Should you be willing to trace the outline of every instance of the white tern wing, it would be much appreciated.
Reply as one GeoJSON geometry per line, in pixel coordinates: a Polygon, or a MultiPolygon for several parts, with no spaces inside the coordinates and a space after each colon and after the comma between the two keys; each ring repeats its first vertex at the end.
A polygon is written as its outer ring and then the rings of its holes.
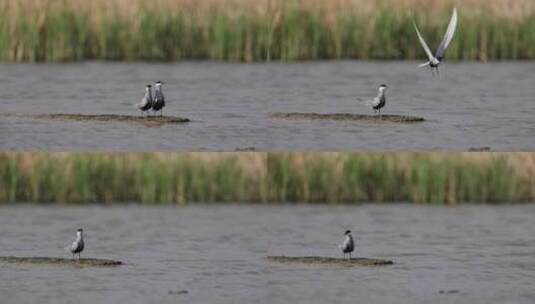
{"type": "Polygon", "coordinates": [[[453,37],[457,24],[457,11],[455,7],[453,9],[453,14],[451,18],[446,32],[443,39],[436,52],[436,56],[437,58],[441,58],[443,57],[445,52],[453,37]]]}
{"type": "Polygon", "coordinates": [[[420,42],[426,53],[429,59],[429,61],[433,61],[434,57],[428,46],[423,38],[420,33],[418,29],[414,20],[413,18],[413,24],[414,26],[420,42]]]}

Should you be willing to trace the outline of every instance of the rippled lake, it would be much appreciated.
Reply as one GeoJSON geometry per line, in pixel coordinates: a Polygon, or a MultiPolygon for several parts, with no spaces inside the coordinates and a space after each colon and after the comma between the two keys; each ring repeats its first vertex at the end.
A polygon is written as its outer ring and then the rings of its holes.
{"type": "Polygon", "coordinates": [[[433,78],[429,70],[417,68],[418,62],[381,62],[329,61],[324,62],[245,64],[206,62],[189,62],[169,64],[91,62],[70,64],[0,64],[0,149],[35,150],[136,150],[144,151],[189,150],[229,151],[248,148],[264,151],[281,150],[463,150],[486,147],[495,150],[535,150],[535,62],[491,63],[487,64],[446,62],[442,67],[440,77],[433,78]],[[9,116],[8,114],[51,113],[116,114],[139,115],[132,105],[141,99],[146,84],[158,80],[165,81],[164,89],[168,102],[163,114],[191,118],[191,123],[152,128],[142,125],[108,122],[51,121],[9,116]],[[275,112],[372,113],[357,98],[375,97],[377,86],[382,83],[388,84],[386,113],[425,117],[426,122],[414,124],[368,123],[329,121],[289,121],[269,118],[269,114],[275,112]]]}
{"type": "Polygon", "coordinates": [[[151,208],[132,205],[116,207],[55,207],[15,206],[0,208],[0,255],[71,257],[60,248],[73,239],[75,229],[82,226],[86,232],[86,249],[81,257],[96,257],[122,260],[126,265],[115,268],[84,269],[62,267],[0,264],[0,298],[14,303],[337,303],[535,303],[535,205],[439,207],[430,207],[396,204],[330,207],[326,206],[283,206],[211,205],[151,208]],[[272,264],[264,258],[268,255],[300,255],[341,256],[336,247],[347,228],[353,230],[356,242],[356,256],[387,258],[396,262],[392,266],[347,268],[343,267],[272,264]]]}

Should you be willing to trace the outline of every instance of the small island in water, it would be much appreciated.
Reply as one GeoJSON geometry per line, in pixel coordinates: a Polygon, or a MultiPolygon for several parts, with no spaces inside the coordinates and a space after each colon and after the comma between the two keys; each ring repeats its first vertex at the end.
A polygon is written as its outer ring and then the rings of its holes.
{"type": "Polygon", "coordinates": [[[86,267],[107,267],[123,265],[123,262],[114,260],[107,259],[85,258],[78,259],[66,258],[44,257],[24,257],[6,256],[4,257],[0,257],[0,264],[8,264],[31,265],[67,266],[86,267]]]}
{"type": "Polygon", "coordinates": [[[191,119],[172,116],[142,116],[111,114],[68,114],[60,113],[38,114],[33,114],[5,113],[1,116],[5,116],[51,120],[68,120],[85,122],[86,121],[114,122],[139,123],[148,126],[159,126],[169,124],[177,124],[190,122],[191,119]]]}
{"type": "Polygon", "coordinates": [[[364,114],[340,113],[312,113],[289,112],[290,113],[282,112],[270,113],[270,118],[293,120],[328,120],[345,121],[378,122],[407,123],[423,122],[425,119],[421,117],[410,116],[389,114],[378,115],[376,114],[372,115],[364,114]]]}
{"type": "Polygon", "coordinates": [[[393,261],[389,260],[373,258],[367,258],[357,257],[349,259],[345,258],[322,257],[316,256],[304,256],[300,257],[280,256],[266,256],[268,261],[280,263],[285,264],[297,264],[316,265],[349,266],[377,266],[392,265],[393,261]]]}

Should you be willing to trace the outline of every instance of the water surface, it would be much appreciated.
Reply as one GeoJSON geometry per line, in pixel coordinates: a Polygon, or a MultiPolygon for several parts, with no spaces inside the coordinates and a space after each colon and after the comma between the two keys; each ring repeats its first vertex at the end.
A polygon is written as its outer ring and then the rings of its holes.
{"type": "Polygon", "coordinates": [[[146,83],[162,79],[168,102],[163,114],[191,118],[193,122],[183,125],[169,125],[157,128],[122,123],[47,121],[28,118],[0,116],[0,149],[41,150],[138,150],[146,151],[189,150],[229,151],[251,147],[261,151],[284,150],[466,150],[473,147],[489,147],[494,150],[535,150],[535,63],[525,62],[480,64],[447,62],[442,66],[440,77],[433,78],[430,71],[417,68],[417,62],[380,62],[331,61],[327,62],[241,64],[206,62],[188,62],[172,64],[122,63],[26,64],[0,64],[0,113],[31,113],[138,114],[132,105],[140,101],[146,83]],[[300,122],[271,119],[268,113],[277,112],[360,113],[372,113],[363,104],[356,101],[357,97],[365,99],[375,95],[377,86],[382,83],[389,84],[385,113],[419,116],[429,121],[416,124],[388,124],[323,121],[300,122]]]}
{"type": "Polygon", "coordinates": [[[118,268],[80,269],[68,267],[44,267],[28,265],[0,265],[0,297],[14,303],[178,303],[483,303],[534,303],[535,296],[535,205],[492,207],[494,206],[428,207],[397,204],[388,206],[368,205],[352,207],[304,206],[277,206],[213,205],[172,208],[118,207],[42,207],[27,206],[0,208],[0,255],[69,257],[61,248],[72,239],[76,228],[84,226],[87,236],[83,256],[123,260],[127,264],[118,268]],[[356,256],[394,259],[393,266],[349,268],[326,266],[284,265],[272,264],[264,259],[266,255],[303,255],[340,256],[335,245],[343,239],[343,232],[348,228],[353,230],[356,242],[356,256]],[[183,294],[171,294],[180,291],[188,291],[183,294]]]}

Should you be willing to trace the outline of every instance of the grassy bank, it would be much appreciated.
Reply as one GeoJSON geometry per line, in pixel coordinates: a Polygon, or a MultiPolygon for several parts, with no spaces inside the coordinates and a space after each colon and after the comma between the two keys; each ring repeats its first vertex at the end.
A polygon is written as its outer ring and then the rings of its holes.
{"type": "Polygon", "coordinates": [[[115,60],[157,60],[206,59],[235,61],[306,60],[337,58],[374,59],[408,59],[425,58],[410,20],[413,14],[428,43],[435,46],[441,41],[454,4],[459,8],[459,28],[447,55],[448,59],[493,60],[535,59],[535,5],[533,0],[468,0],[464,1],[446,0],[289,0],[199,0],[156,0],[152,1],[134,0],[11,0],[0,3],[0,61],[63,61],[92,59],[115,60]]]}
{"type": "Polygon", "coordinates": [[[455,204],[464,202],[489,203],[535,202],[535,153],[494,154],[490,153],[354,153],[180,153],[176,154],[158,153],[143,154],[133,153],[2,153],[0,157],[0,203],[24,202],[73,204],[78,203],[105,203],[138,202],[149,204],[177,204],[199,202],[249,202],[268,203],[291,202],[330,203],[408,201],[418,203],[455,204]]]}
{"type": "Polygon", "coordinates": [[[245,154],[235,155],[222,153],[184,154],[162,154],[158,153],[144,154],[67,153],[35,154],[0,154],[0,202],[25,202],[83,203],[140,202],[147,204],[201,202],[261,201],[265,196],[265,179],[263,154],[245,154]]]}
{"type": "Polygon", "coordinates": [[[270,199],[277,201],[327,202],[331,203],[356,201],[383,202],[407,201],[421,203],[455,204],[465,202],[480,202],[489,203],[535,201],[535,154],[504,154],[478,153],[474,154],[438,153],[370,153],[325,155],[312,153],[308,154],[291,154],[268,155],[269,191],[270,199]]]}

